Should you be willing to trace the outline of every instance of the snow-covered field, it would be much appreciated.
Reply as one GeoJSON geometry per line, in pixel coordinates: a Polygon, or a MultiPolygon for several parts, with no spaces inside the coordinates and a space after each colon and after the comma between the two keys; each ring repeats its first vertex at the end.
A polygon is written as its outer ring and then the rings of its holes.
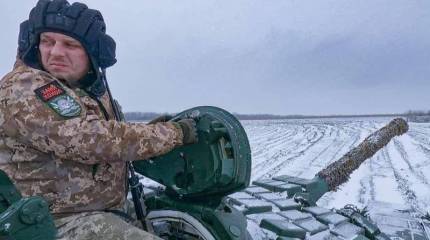
{"type": "MultiPolygon", "coordinates": [[[[337,159],[364,140],[366,136],[387,124],[392,119],[388,118],[346,118],[342,119],[281,120],[249,121],[242,122],[249,138],[252,152],[252,180],[282,175],[290,175],[310,179],[320,170],[337,159]]],[[[363,208],[369,201],[373,200],[404,204],[422,212],[430,211],[430,123],[409,123],[410,127],[408,133],[395,138],[351,175],[350,181],[340,186],[337,192],[327,193],[319,200],[318,204],[327,208],[342,207],[347,203],[351,203],[363,208]]]]}

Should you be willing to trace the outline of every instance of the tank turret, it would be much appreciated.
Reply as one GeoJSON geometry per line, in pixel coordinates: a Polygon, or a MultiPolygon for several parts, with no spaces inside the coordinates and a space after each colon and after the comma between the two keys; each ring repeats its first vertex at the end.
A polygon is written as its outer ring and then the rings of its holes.
{"type": "Polygon", "coordinates": [[[335,190],[342,184],[348,181],[349,175],[365,161],[386,145],[394,137],[405,133],[408,129],[407,123],[402,119],[395,119],[386,126],[373,133],[362,142],[339,159],[322,170],[312,179],[304,179],[287,175],[254,181],[252,185],[248,187],[250,172],[250,150],[246,135],[241,125],[233,116],[221,109],[210,107],[197,107],[178,114],[174,119],[194,117],[197,121],[200,142],[198,146],[181,148],[168,154],[149,161],[136,162],[135,167],[140,173],[165,185],[166,191],[150,194],[151,190],[146,191],[148,197],[145,202],[148,211],[147,218],[147,229],[165,238],[186,239],[304,239],[319,236],[346,239],[357,237],[363,239],[386,239],[390,238],[358,210],[351,206],[338,210],[325,209],[316,205],[317,200],[327,192],[335,190]]]}
{"type": "Polygon", "coordinates": [[[333,209],[328,209],[317,205],[317,200],[327,192],[337,190],[339,186],[348,181],[350,174],[360,166],[364,161],[372,156],[389,143],[391,139],[408,132],[408,124],[402,119],[398,118],[393,120],[388,124],[366,138],[363,142],[317,173],[313,179],[306,179],[286,175],[253,181],[251,186],[243,191],[232,194],[227,200],[237,209],[243,212],[248,220],[248,230],[253,239],[274,239],[278,240],[287,239],[308,239],[312,240],[327,239],[369,239],[373,240],[392,239],[418,239],[429,240],[430,221],[424,216],[420,216],[413,208],[382,202],[369,202],[366,208],[362,209],[350,204],[333,209]]]}

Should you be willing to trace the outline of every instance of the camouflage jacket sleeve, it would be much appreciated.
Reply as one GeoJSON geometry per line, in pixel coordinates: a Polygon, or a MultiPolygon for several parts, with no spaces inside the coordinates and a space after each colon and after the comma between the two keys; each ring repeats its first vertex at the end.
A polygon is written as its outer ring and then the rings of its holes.
{"type": "Polygon", "coordinates": [[[24,67],[18,67],[18,69],[5,77],[1,82],[0,91],[0,124],[5,134],[10,137],[15,139],[24,144],[42,152],[51,153],[62,159],[72,160],[90,164],[112,161],[128,161],[145,159],[165,153],[182,144],[182,131],[170,123],[160,123],[149,125],[142,123],[128,123],[102,119],[94,114],[81,102],[76,94],[69,89],[65,88],[67,95],[75,99],[82,109],[74,118],[62,118],[37,97],[35,90],[55,80],[47,73],[24,67]]]}

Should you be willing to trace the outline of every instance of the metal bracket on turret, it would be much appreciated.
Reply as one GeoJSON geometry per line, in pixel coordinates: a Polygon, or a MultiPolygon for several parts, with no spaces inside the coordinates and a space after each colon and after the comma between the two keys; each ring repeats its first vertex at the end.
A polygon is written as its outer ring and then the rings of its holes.
{"type": "Polygon", "coordinates": [[[316,177],[310,180],[306,179],[300,178],[284,175],[285,176],[275,177],[274,180],[286,181],[289,183],[298,185],[302,187],[302,191],[294,194],[294,200],[299,203],[306,207],[307,206],[315,206],[318,199],[322,197],[325,193],[329,191],[329,188],[327,184],[322,178],[316,177]]]}
{"type": "Polygon", "coordinates": [[[48,203],[43,198],[36,196],[24,198],[21,195],[9,178],[4,172],[0,170],[0,239],[7,239],[22,240],[26,239],[41,240],[47,240],[54,239],[56,234],[56,229],[51,215],[48,208],[48,203]]]}

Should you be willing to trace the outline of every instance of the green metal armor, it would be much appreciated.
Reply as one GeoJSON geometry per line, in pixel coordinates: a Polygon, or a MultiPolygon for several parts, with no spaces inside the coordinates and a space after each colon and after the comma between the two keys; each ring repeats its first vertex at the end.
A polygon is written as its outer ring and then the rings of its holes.
{"type": "MultiPolygon", "coordinates": [[[[171,121],[177,121],[184,118],[191,118],[196,119],[199,143],[177,148],[165,155],[144,161],[137,161],[133,163],[136,171],[166,186],[166,191],[162,195],[150,197],[145,201],[148,212],[149,229],[162,235],[160,227],[157,223],[170,218],[170,227],[175,227],[174,214],[181,214],[190,221],[195,221],[202,226],[193,230],[197,235],[213,235],[214,239],[245,239],[247,233],[246,228],[246,220],[241,212],[222,201],[225,196],[245,188],[249,185],[251,169],[251,153],[249,143],[245,132],[239,121],[231,114],[219,108],[206,106],[193,108],[178,114],[171,121]],[[210,233],[202,233],[198,231],[207,231],[210,233]]],[[[179,238],[178,234],[172,237],[179,238]]],[[[177,222],[182,222],[178,217],[177,222]]]]}
{"type": "Polygon", "coordinates": [[[51,215],[49,211],[47,202],[42,197],[33,197],[23,198],[9,178],[4,172],[0,170],[0,239],[26,240],[30,239],[35,240],[47,240],[54,239],[56,234],[56,229],[51,215]]]}

